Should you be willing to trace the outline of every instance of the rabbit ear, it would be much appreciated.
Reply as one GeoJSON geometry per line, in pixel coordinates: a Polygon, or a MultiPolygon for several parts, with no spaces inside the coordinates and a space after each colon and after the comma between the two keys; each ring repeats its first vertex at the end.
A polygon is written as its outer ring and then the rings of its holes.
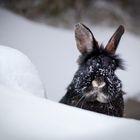
{"type": "Polygon", "coordinates": [[[94,50],[92,49],[98,48],[98,43],[95,39],[91,31],[84,25],[80,23],[79,23],[75,25],[75,37],[78,50],[83,54],[92,52],[94,50]]]}
{"type": "Polygon", "coordinates": [[[106,46],[105,50],[108,52],[112,54],[115,54],[115,52],[120,41],[121,37],[123,34],[125,30],[123,26],[121,24],[116,31],[110,39],[107,45],[106,46]]]}

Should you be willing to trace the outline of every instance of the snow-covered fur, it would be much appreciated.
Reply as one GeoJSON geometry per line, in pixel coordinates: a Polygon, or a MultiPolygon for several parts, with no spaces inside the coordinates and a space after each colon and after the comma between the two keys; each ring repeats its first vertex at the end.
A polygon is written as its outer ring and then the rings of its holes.
{"type": "Polygon", "coordinates": [[[75,34],[77,45],[78,50],[82,53],[78,60],[79,68],[75,74],[73,79],[69,86],[68,86],[66,95],[62,98],[60,102],[69,105],[97,112],[106,114],[108,115],[122,117],[123,115],[124,106],[123,97],[122,84],[120,80],[118,78],[115,73],[115,70],[118,68],[124,69],[122,61],[117,54],[116,56],[115,53],[121,37],[124,32],[124,27],[122,26],[121,25],[113,35],[105,48],[101,45],[100,47],[98,44],[90,30],[84,25],[82,24],[77,24],[75,30],[75,34]]]}

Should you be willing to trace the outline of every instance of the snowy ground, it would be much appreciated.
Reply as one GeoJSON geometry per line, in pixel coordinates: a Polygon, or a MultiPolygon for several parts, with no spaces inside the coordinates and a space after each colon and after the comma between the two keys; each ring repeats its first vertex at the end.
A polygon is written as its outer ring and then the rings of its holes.
{"type": "Polygon", "coordinates": [[[41,98],[35,96],[27,95],[27,93],[19,91],[15,90],[2,86],[0,86],[0,111],[1,109],[0,118],[0,139],[3,140],[94,140],[92,139],[99,140],[133,140],[139,140],[140,134],[139,135],[140,125],[140,121],[133,120],[127,119],[121,119],[100,114],[91,112],[68,106],[57,103],[41,98]]]}
{"type": "MultiPolygon", "coordinates": [[[[86,140],[94,139],[99,140],[122,140],[132,140],[139,140],[140,121],[122,118],[117,118],[104,115],[64,105],[39,97],[40,93],[44,93],[44,89],[39,78],[37,71],[28,58],[19,52],[10,48],[0,46],[0,75],[2,78],[0,86],[0,139],[5,140],[45,140],[43,139],[52,140],[56,140],[60,139],[63,140],[67,139],[86,140]],[[9,75],[14,78],[9,80],[9,75]],[[35,92],[37,96],[32,96],[35,92]],[[32,79],[29,83],[28,79],[32,79]],[[17,68],[18,65],[21,68],[17,68]]],[[[15,48],[26,54],[36,66],[46,89],[48,98],[57,102],[65,93],[65,89],[71,80],[74,73],[77,67],[76,62],[75,62],[79,54],[76,49],[73,31],[68,31],[34,23],[13,14],[0,8],[0,44],[15,48]]],[[[122,80],[124,84],[124,88],[128,97],[133,97],[140,99],[139,73],[140,69],[139,56],[140,49],[139,47],[140,43],[139,38],[128,33],[126,33],[123,38],[119,47],[118,52],[126,61],[127,71],[118,71],[118,75],[122,80]]],[[[94,26],[93,31],[97,39],[105,44],[114,31],[116,29],[108,29],[94,26]]]]}

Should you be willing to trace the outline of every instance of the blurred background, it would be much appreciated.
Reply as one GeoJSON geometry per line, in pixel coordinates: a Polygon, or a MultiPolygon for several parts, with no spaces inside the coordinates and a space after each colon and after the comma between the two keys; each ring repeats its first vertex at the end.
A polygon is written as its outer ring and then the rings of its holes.
{"type": "Polygon", "coordinates": [[[119,74],[121,78],[124,83],[124,86],[128,95],[130,94],[126,100],[125,107],[125,116],[131,118],[140,119],[140,88],[139,84],[140,82],[139,77],[140,65],[138,62],[139,59],[140,45],[139,37],[140,33],[140,9],[139,11],[140,4],[140,0],[70,0],[0,0],[0,44],[9,46],[18,49],[26,54],[32,61],[38,69],[47,92],[48,98],[57,101],[65,94],[66,88],[72,79],[73,75],[77,68],[75,61],[78,56],[78,53],[74,46],[75,46],[75,42],[73,32],[74,25],[78,22],[81,22],[88,25],[89,27],[94,28],[94,32],[100,42],[101,41],[106,42],[120,24],[124,25],[127,33],[122,41],[121,45],[130,46],[126,49],[122,48],[118,50],[124,57],[128,62],[128,71],[125,75],[125,72],[119,74]]]}
{"type": "Polygon", "coordinates": [[[90,24],[96,24],[110,26],[115,26],[119,24],[124,24],[128,30],[129,30],[135,33],[139,33],[140,31],[140,9],[139,11],[140,1],[138,0],[86,0],[26,0],[28,1],[22,0],[0,0],[0,4],[1,6],[9,9],[14,12],[19,14],[32,20],[55,26],[59,26],[69,28],[73,27],[73,24],[80,21],[82,22],[86,22],[90,24]]]}

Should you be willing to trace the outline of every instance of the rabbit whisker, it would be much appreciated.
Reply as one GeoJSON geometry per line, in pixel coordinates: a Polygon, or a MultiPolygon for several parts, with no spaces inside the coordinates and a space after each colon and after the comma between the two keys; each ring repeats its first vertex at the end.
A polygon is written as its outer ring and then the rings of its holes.
{"type": "Polygon", "coordinates": [[[82,108],[84,104],[86,99],[84,98],[80,108],[82,108]]]}
{"type": "Polygon", "coordinates": [[[79,100],[75,106],[77,107],[81,101],[85,98],[85,95],[82,95],[82,96],[79,100]]]}

